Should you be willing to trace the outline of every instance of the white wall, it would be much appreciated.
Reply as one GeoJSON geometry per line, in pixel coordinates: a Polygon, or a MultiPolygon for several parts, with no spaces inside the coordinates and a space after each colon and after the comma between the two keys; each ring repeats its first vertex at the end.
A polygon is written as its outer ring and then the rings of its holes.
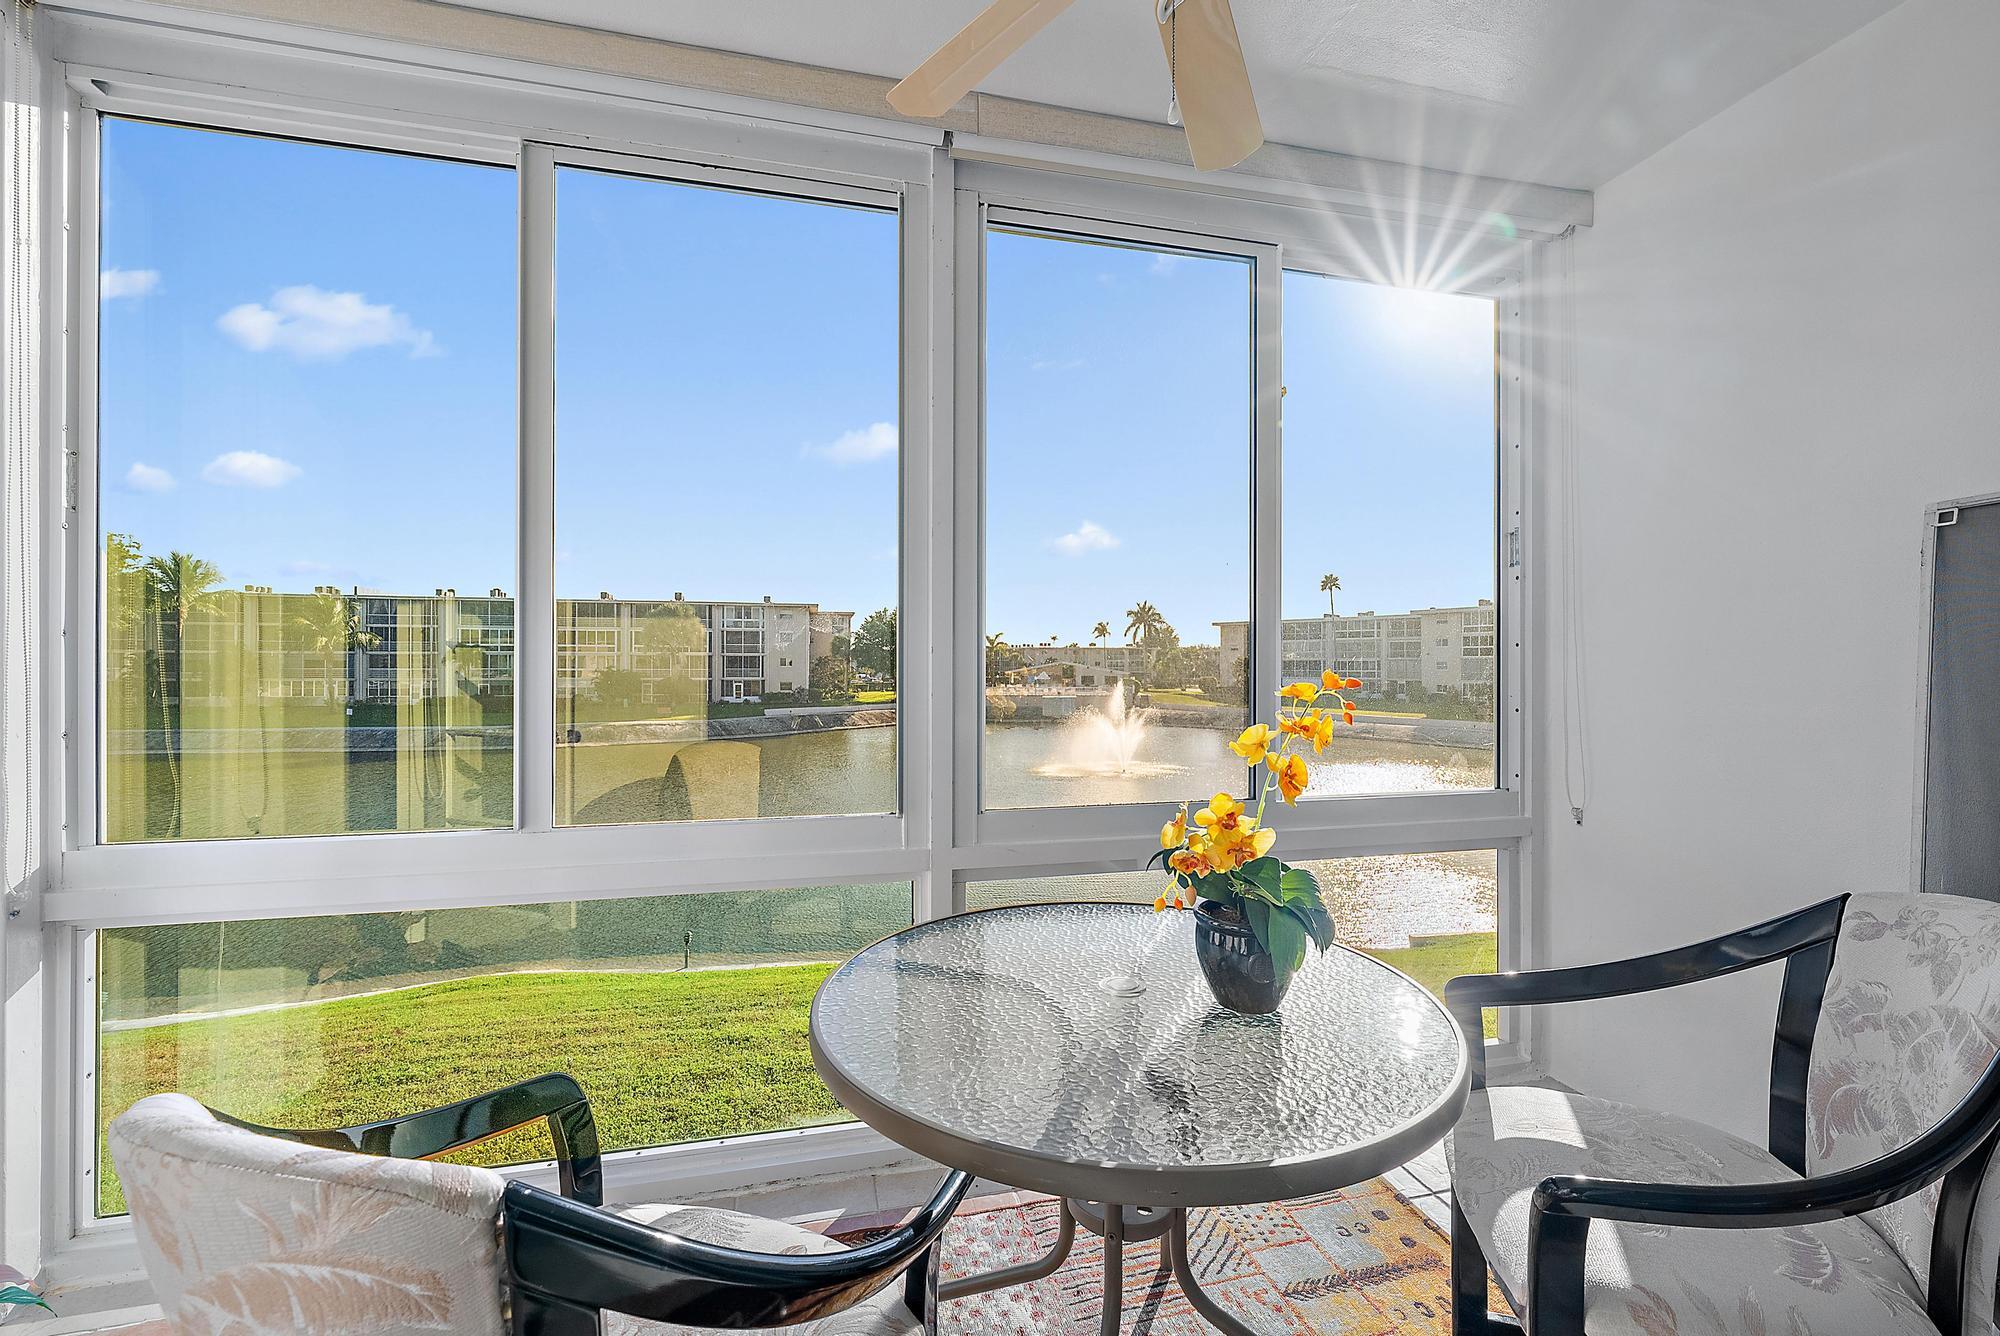
{"type": "MultiPolygon", "coordinates": [[[[1570,822],[1563,792],[1559,598],[1547,597],[1549,686],[1542,708],[1541,948],[1548,964],[1608,958],[1697,939],[1842,891],[1909,885],[1919,665],[1921,521],[1926,502],[2000,489],[2000,8],[1987,0],[1913,0],[1725,112],[1598,192],[1596,225],[1576,238],[1582,628],[1589,697],[1591,800],[1581,828],[1570,822]]],[[[1553,1074],[1583,1088],[1700,1114],[1762,1139],[1776,976],[1759,975],[1643,999],[1555,1008],[1542,1018],[1543,1053],[1553,1074]]]]}

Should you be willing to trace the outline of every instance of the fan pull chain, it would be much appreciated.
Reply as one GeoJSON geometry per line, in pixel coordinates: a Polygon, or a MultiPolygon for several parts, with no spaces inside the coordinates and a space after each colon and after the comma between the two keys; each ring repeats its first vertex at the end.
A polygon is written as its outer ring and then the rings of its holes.
{"type": "Polygon", "coordinates": [[[1169,126],[1180,127],[1183,122],[1178,100],[1177,75],[1177,9],[1184,0],[1157,0],[1156,11],[1158,22],[1168,25],[1169,42],[1170,98],[1166,119],[1169,126]]]}

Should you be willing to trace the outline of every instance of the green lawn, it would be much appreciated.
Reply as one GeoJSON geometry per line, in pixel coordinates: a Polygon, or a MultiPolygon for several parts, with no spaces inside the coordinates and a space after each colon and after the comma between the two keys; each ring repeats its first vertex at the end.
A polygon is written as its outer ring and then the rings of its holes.
{"type": "MultiPolygon", "coordinates": [[[[250,1121],[296,1127],[345,1125],[446,1103],[554,1069],[574,1073],[588,1090],[606,1149],[657,1145],[837,1120],[844,1114],[814,1073],[805,1038],[809,1002],[831,965],[808,964],[676,973],[559,972],[498,974],[261,1013],[111,1032],[102,1037],[102,1122],[147,1093],[175,1089],[250,1121]]],[[[1494,940],[1489,933],[1428,939],[1411,948],[1369,951],[1435,991],[1451,976],[1494,969],[1494,940]]],[[[501,1164],[547,1157],[546,1134],[524,1131],[486,1142],[467,1155],[468,1163],[501,1164]]],[[[107,1155],[102,1164],[101,1212],[120,1213],[124,1202],[107,1155]]]]}
{"type": "MultiPolygon", "coordinates": [[[[262,1013],[107,1033],[102,1045],[102,1122],[147,1093],[175,1089],[250,1121],[293,1127],[345,1125],[447,1103],[552,1070],[574,1073],[589,1093],[606,1149],[656,1145],[829,1121],[844,1116],[815,1074],[805,1040],[809,1000],[832,966],[820,964],[662,974],[589,972],[493,975],[262,1013]]],[[[521,1132],[480,1145],[469,1160],[492,1165],[547,1157],[546,1134],[521,1132]]],[[[124,1203],[106,1157],[100,1210],[119,1213],[124,1203]]]]}
{"type": "Polygon", "coordinates": [[[1223,708],[1241,711],[1245,707],[1239,702],[1231,702],[1199,693],[1175,689],[1146,689],[1143,693],[1153,706],[1192,708],[1223,708]]]}
{"type": "MultiPolygon", "coordinates": [[[[1496,939],[1493,933],[1466,933],[1420,938],[1409,948],[1367,949],[1366,953],[1406,973],[1428,990],[1440,996],[1447,980],[1462,975],[1492,973],[1496,971],[1496,939]]],[[[1497,1011],[1488,1008],[1483,1014],[1485,1037],[1497,1038],[1497,1011]]]]}

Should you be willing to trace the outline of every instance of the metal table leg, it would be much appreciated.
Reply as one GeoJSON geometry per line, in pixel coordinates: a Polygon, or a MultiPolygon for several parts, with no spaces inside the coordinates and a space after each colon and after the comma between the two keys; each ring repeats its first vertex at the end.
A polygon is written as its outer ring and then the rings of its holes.
{"type": "Polygon", "coordinates": [[[1100,1330],[1102,1336],[1118,1336],[1122,1318],[1123,1258],[1125,1216],[1123,1209],[1113,1205],[1106,1210],[1103,1257],[1103,1305],[1100,1330]]]}
{"type": "Polygon", "coordinates": [[[1190,1262],[1186,1208],[1164,1212],[1064,1200],[1059,1203],[1058,1239],[1049,1253],[1034,1261],[939,1285],[939,1302],[1042,1279],[1057,1272],[1071,1254],[1080,1217],[1087,1229],[1104,1237],[1102,1336],[1117,1336],[1122,1322],[1123,1244],[1164,1236],[1173,1275],[1197,1313],[1227,1336],[1261,1336],[1258,1332],[1227,1312],[1201,1288],[1190,1262]]]}
{"type": "Polygon", "coordinates": [[[1190,1263],[1187,1227],[1187,1213],[1184,1208],[1175,1210],[1166,1238],[1172,1270],[1184,1293],[1197,1313],[1228,1336],[1260,1336],[1254,1329],[1246,1325],[1222,1308],[1202,1289],[1190,1263]]]}
{"type": "Polygon", "coordinates": [[[940,1302],[988,1292],[997,1289],[1038,1280],[1054,1274],[1068,1258],[1073,1248],[1077,1218],[1071,1213],[1067,1200],[1059,1204],[1059,1231],[1057,1240],[1051,1251],[1043,1257],[1031,1262],[941,1284],[938,1291],[940,1302]]]}

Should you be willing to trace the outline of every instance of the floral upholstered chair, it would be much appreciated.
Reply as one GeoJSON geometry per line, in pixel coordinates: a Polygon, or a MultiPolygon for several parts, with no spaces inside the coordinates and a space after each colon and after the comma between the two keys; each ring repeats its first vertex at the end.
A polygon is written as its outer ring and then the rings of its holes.
{"type": "Polygon", "coordinates": [[[935,1308],[935,1243],[970,1183],[967,1175],[951,1174],[931,1202],[887,1236],[854,1249],[800,1227],[716,1208],[602,1204],[597,1139],[586,1099],[570,1077],[551,1075],[455,1105],[364,1127],[306,1132],[256,1128],[219,1116],[183,1094],[142,1099],[110,1124],[109,1139],[147,1271],[177,1336],[399,1336],[403,1333],[694,1336],[702,1329],[748,1331],[780,1326],[793,1336],[911,1336],[927,1329],[935,1308]],[[554,1136],[562,1193],[551,1193],[486,1170],[422,1159],[543,1119],[554,1136]]]}
{"type": "Polygon", "coordinates": [[[1928,893],[1842,896],[1730,936],[1640,959],[1604,965],[1452,980],[1446,998],[1471,1040],[1475,1093],[1446,1146],[1453,1186],[1454,1336],[1480,1336],[1516,1325],[1486,1312],[1488,1266],[1535,1336],[1993,1336],[2000,1248],[2000,1163],[1994,1160],[2000,1098],[2000,904],[1928,893]],[[1760,1146],[1682,1116],[1537,1087],[1484,1088],[1481,1007],[1587,1000],[1672,986],[1784,960],[1772,1071],[1768,1146],[1760,1146]]]}

